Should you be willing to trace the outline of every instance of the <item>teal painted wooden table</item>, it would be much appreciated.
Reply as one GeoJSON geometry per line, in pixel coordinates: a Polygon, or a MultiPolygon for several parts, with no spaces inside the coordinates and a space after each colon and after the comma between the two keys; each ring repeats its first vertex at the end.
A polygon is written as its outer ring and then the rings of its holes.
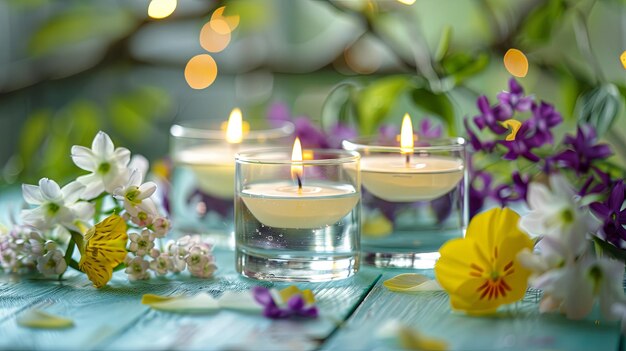
{"type": "MultiPolygon", "coordinates": [[[[310,288],[315,292],[321,316],[314,320],[270,320],[256,314],[225,310],[203,314],[181,314],[153,310],[140,302],[142,295],[148,293],[163,295],[207,293],[217,298],[226,291],[246,291],[259,282],[241,277],[234,271],[234,256],[232,251],[218,250],[216,254],[219,269],[211,280],[194,279],[186,275],[172,276],[137,282],[128,282],[124,274],[117,272],[107,287],[96,291],[84,275],[69,273],[63,281],[0,274],[0,349],[83,350],[210,350],[214,349],[289,350],[387,350],[397,346],[392,341],[378,337],[380,328],[390,321],[397,320],[429,336],[444,339],[453,350],[515,350],[538,349],[563,350],[623,350],[618,324],[595,320],[569,321],[558,315],[540,315],[536,307],[541,293],[530,290],[524,300],[505,312],[493,317],[483,318],[468,317],[450,311],[447,294],[440,292],[427,292],[408,294],[390,292],[382,285],[383,281],[404,271],[363,268],[355,277],[337,282],[297,284],[301,289],[310,288]],[[19,326],[15,320],[31,307],[73,319],[74,327],[62,330],[35,330],[19,326]]],[[[417,271],[432,277],[432,270],[417,271]]],[[[6,202],[0,212],[6,214],[6,202]]],[[[286,284],[273,284],[280,288],[286,284]]]]}

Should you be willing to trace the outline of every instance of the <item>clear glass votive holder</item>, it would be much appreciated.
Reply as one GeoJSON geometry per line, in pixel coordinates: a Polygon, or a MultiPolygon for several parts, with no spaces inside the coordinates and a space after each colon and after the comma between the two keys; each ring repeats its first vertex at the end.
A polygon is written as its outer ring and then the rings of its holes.
{"type": "Polygon", "coordinates": [[[358,153],[344,150],[303,150],[303,161],[291,161],[292,149],[272,149],[238,153],[236,158],[235,230],[236,246],[236,270],[243,275],[254,279],[276,281],[326,281],[347,278],[355,274],[360,267],[360,177],[358,173],[360,157],[358,153]]]}
{"type": "Polygon", "coordinates": [[[200,234],[218,246],[234,248],[234,212],[233,205],[235,189],[235,153],[246,150],[288,145],[292,141],[295,128],[291,122],[285,122],[273,128],[253,129],[243,133],[241,143],[230,143],[226,141],[226,131],[218,124],[196,122],[192,123],[173,125],[170,130],[170,153],[173,165],[171,188],[169,192],[169,199],[172,221],[175,232],[182,236],[188,234],[200,234]]]}
{"type": "Polygon", "coordinates": [[[433,267],[439,256],[438,251],[441,245],[449,239],[463,236],[468,222],[468,193],[465,140],[460,138],[419,139],[410,153],[402,149],[397,141],[382,142],[376,138],[371,137],[342,142],[344,149],[359,152],[361,156],[362,200],[363,213],[362,234],[362,257],[364,264],[385,267],[428,269],[433,267]]]}

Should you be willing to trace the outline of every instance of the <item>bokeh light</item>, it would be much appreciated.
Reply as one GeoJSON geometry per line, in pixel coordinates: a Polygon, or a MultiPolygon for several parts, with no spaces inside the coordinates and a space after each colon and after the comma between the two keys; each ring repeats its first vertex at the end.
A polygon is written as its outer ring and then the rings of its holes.
{"type": "Polygon", "coordinates": [[[226,34],[226,32],[223,32],[224,28],[220,25],[219,20],[224,21],[228,26],[228,32],[232,32],[238,27],[240,19],[239,15],[224,16],[223,14],[226,8],[227,7],[223,6],[214,11],[211,17],[211,24],[214,30],[221,34],[226,34]],[[215,27],[214,24],[218,24],[215,27]]]}
{"type": "Polygon", "coordinates": [[[228,45],[231,39],[230,27],[228,26],[227,22],[222,19],[212,19],[203,26],[200,32],[199,40],[202,47],[209,52],[219,52],[225,49],[228,45]],[[213,28],[219,28],[217,30],[213,28]]]}
{"type": "Polygon", "coordinates": [[[510,74],[516,77],[522,78],[526,76],[528,72],[529,64],[527,59],[523,52],[517,49],[512,48],[507,51],[504,56],[504,63],[505,67],[510,74]]]}
{"type": "Polygon", "coordinates": [[[417,1],[415,0],[396,0],[399,2],[406,5],[411,5],[415,3],[417,1]]]}
{"type": "Polygon", "coordinates": [[[177,4],[177,0],[152,0],[148,7],[148,14],[150,18],[157,19],[162,19],[167,17],[171,15],[175,11],[177,4]]]}
{"type": "Polygon", "coordinates": [[[201,54],[193,57],[188,61],[184,72],[185,78],[189,86],[194,89],[203,89],[208,87],[215,81],[218,71],[218,69],[215,61],[209,54],[201,54]]]}

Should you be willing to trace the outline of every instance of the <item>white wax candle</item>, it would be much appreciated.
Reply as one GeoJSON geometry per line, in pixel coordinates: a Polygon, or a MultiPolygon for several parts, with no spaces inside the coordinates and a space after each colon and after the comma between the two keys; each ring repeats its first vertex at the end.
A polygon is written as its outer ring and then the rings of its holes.
{"type": "Polygon", "coordinates": [[[233,199],[234,195],[235,161],[235,154],[238,150],[236,145],[213,145],[209,146],[201,146],[180,151],[176,156],[175,162],[189,167],[195,173],[199,188],[207,194],[224,199],[233,199]]]}
{"type": "Polygon", "coordinates": [[[464,165],[462,159],[439,157],[427,157],[411,155],[410,164],[406,164],[405,155],[394,154],[392,155],[378,155],[364,156],[361,160],[361,178],[364,188],[377,197],[390,202],[411,202],[435,199],[449,192],[457,185],[463,176],[464,165]]]}
{"type": "Polygon", "coordinates": [[[351,185],[334,185],[326,183],[321,183],[304,185],[300,191],[297,186],[287,182],[269,182],[248,185],[242,192],[241,197],[245,205],[260,222],[267,226],[279,228],[318,228],[336,223],[353,210],[359,200],[359,194],[351,185]]]}

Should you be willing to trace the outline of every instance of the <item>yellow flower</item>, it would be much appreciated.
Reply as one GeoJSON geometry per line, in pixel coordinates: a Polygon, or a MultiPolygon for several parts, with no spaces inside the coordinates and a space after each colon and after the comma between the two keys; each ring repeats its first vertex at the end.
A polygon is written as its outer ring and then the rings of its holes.
{"type": "Polygon", "coordinates": [[[85,234],[84,241],[84,246],[81,252],[81,259],[79,263],[79,267],[81,271],[85,272],[96,288],[100,288],[106,285],[111,278],[113,269],[124,261],[127,254],[126,247],[128,238],[126,231],[127,227],[125,222],[119,215],[113,214],[94,226],[85,234]]]}
{"type": "Polygon", "coordinates": [[[465,238],[453,239],[444,244],[440,250],[440,257],[435,266],[435,275],[441,286],[449,293],[451,305],[454,310],[464,311],[470,314],[478,315],[494,313],[499,306],[520,300],[525,294],[527,287],[527,282],[530,272],[520,264],[516,255],[525,248],[532,250],[533,242],[527,234],[518,229],[519,214],[507,208],[502,209],[496,208],[475,216],[469,225],[465,238]]]}

